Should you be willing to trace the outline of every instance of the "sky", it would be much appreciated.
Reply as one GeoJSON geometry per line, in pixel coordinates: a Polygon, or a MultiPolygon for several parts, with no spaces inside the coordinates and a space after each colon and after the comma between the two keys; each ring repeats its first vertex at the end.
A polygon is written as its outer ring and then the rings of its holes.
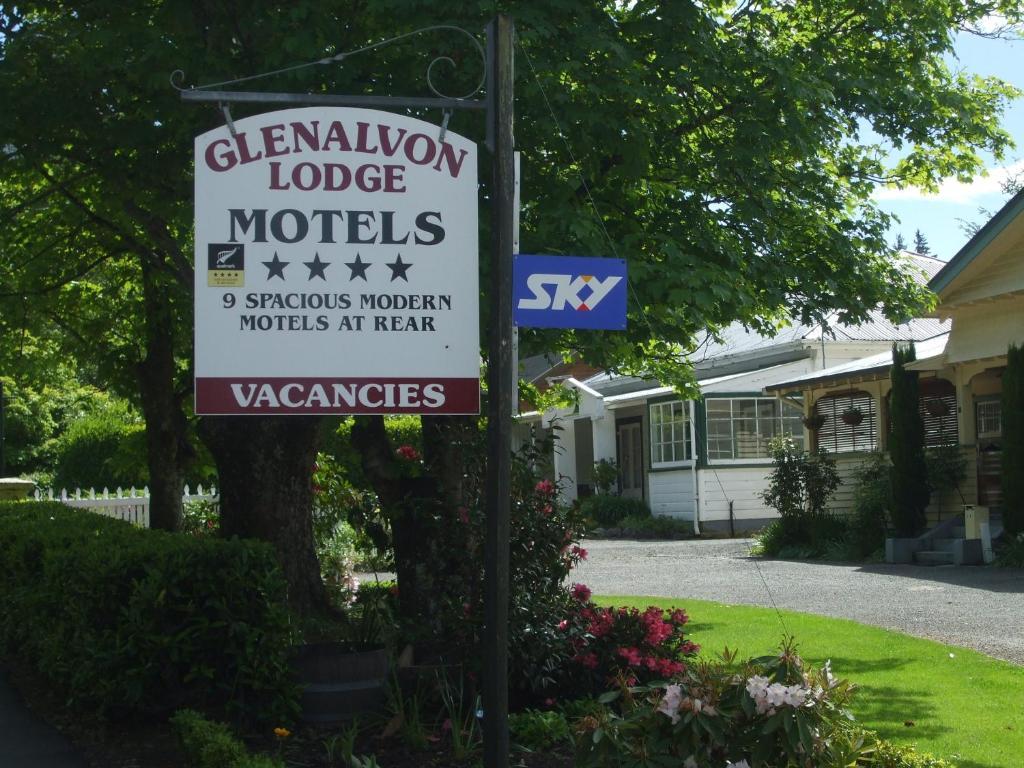
{"type": "MultiPolygon", "coordinates": [[[[1000,190],[1000,182],[1008,173],[1024,170],[1024,97],[1010,104],[1002,119],[1003,127],[1008,130],[1017,145],[999,162],[987,155],[988,175],[976,178],[970,185],[946,179],[937,195],[927,195],[917,190],[900,190],[881,188],[875,193],[875,200],[881,209],[899,217],[900,221],[890,229],[890,243],[901,233],[909,248],[913,246],[915,230],[920,230],[927,240],[933,255],[945,260],[954,256],[970,237],[963,229],[960,220],[967,220],[983,225],[1009,198],[1000,190]],[[979,208],[987,208],[989,215],[979,212],[979,208]]],[[[951,63],[981,76],[996,76],[1022,89],[1024,83],[1024,40],[989,39],[961,32],[956,41],[957,61],[951,63]]]]}

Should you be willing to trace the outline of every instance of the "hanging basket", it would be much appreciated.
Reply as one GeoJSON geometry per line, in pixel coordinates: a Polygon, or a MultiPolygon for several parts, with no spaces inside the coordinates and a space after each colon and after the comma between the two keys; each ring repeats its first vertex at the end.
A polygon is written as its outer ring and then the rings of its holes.
{"type": "Polygon", "coordinates": [[[925,407],[928,413],[934,417],[939,417],[947,415],[949,412],[949,406],[945,401],[939,398],[931,398],[925,401],[925,407]]]}
{"type": "Polygon", "coordinates": [[[821,414],[812,414],[802,418],[803,425],[808,429],[812,431],[817,431],[823,426],[826,420],[825,416],[821,414]]]}
{"type": "Polygon", "coordinates": [[[863,420],[864,416],[863,412],[856,408],[846,409],[841,415],[841,418],[844,423],[851,426],[858,426],[863,420]]]}

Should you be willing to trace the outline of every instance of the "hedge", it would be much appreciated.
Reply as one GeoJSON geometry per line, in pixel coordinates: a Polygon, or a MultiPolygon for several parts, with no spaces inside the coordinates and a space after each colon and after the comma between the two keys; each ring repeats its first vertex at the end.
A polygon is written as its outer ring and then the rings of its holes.
{"type": "Polygon", "coordinates": [[[166,714],[185,706],[244,719],[279,719],[294,713],[297,697],[289,678],[288,655],[292,640],[291,623],[285,605],[286,587],[271,547],[260,542],[193,537],[136,528],[130,524],[52,502],[0,502],[0,648],[33,666],[62,690],[70,703],[109,716],[166,714]]]}
{"type": "Polygon", "coordinates": [[[627,517],[647,518],[651,516],[650,509],[643,500],[634,498],[606,495],[595,495],[581,499],[580,504],[581,512],[587,517],[594,520],[600,527],[616,527],[621,520],[627,517]]]}

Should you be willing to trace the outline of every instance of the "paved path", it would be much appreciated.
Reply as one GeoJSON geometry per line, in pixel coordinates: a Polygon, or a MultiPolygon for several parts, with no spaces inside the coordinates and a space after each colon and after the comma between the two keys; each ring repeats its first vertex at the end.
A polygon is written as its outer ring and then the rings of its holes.
{"type": "Polygon", "coordinates": [[[747,556],[752,539],[668,542],[594,541],[586,543],[590,558],[573,573],[572,580],[587,584],[596,594],[639,595],[706,599],[725,603],[771,606],[768,590],[780,608],[848,619],[974,649],[1024,666],[1024,569],[981,567],[870,565],[753,559],[747,556]]]}
{"type": "Polygon", "coordinates": [[[0,668],[0,765],[4,768],[85,768],[86,763],[74,750],[66,738],[31,712],[10,685],[3,670],[0,668]]]}

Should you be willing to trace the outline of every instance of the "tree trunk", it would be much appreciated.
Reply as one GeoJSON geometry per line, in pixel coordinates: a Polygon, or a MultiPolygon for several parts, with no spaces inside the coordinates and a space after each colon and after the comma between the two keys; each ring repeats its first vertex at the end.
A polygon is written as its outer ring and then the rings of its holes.
{"type": "Polygon", "coordinates": [[[218,469],[222,535],[264,540],[274,545],[288,585],[289,603],[292,609],[305,615],[327,609],[327,597],[321,578],[314,542],[312,522],[312,469],[316,456],[319,417],[292,417],[236,416],[232,417],[203,417],[200,422],[200,434],[214,456],[218,469]]]}
{"type": "Polygon", "coordinates": [[[382,416],[357,417],[352,433],[352,443],[361,456],[363,468],[391,524],[399,593],[399,614],[405,629],[415,631],[416,638],[427,651],[444,637],[441,613],[445,599],[453,597],[446,590],[465,588],[458,598],[472,604],[473,578],[466,570],[472,568],[473,553],[464,549],[453,551],[444,534],[448,525],[457,524],[456,507],[471,503],[474,493],[472,483],[482,477],[481,473],[467,472],[466,455],[475,453],[476,418],[422,418],[425,474],[416,477],[405,474],[387,435],[382,416]]]}
{"type": "Polygon", "coordinates": [[[144,258],[142,267],[145,313],[145,357],[137,366],[142,408],[146,424],[147,461],[149,470],[150,510],[150,528],[172,531],[180,529],[183,515],[183,491],[186,472],[196,455],[187,435],[188,423],[182,408],[182,398],[175,390],[174,326],[166,291],[159,286],[153,269],[144,258]]]}

